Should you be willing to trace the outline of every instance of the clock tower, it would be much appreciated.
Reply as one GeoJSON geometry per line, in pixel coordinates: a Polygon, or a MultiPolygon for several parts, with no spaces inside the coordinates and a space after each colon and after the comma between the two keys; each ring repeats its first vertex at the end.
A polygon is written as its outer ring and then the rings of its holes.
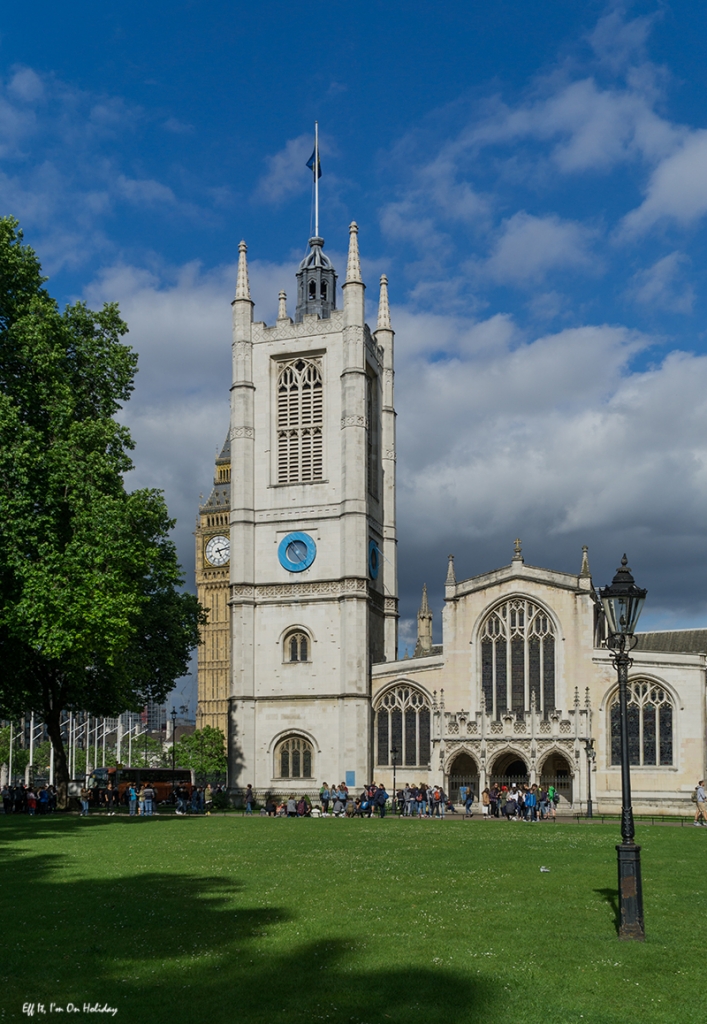
{"type": "Polygon", "coordinates": [[[230,507],[231,463],[230,440],[228,437],[216,461],[213,489],[206,503],[200,506],[196,527],[196,580],[198,601],[208,612],[207,624],[202,629],[202,642],[198,649],[198,683],[197,728],[201,729],[206,725],[219,728],[228,736],[228,702],[230,690],[230,620],[228,603],[229,597],[230,526],[229,517],[230,507]]]}
{"type": "MultiPolygon", "coordinates": [[[[395,415],[393,403],[393,341],[385,276],[381,278],[377,329],[372,333],[366,322],[356,223],[350,226],[348,260],[343,288],[318,236],[313,238],[297,273],[297,301],[293,319],[288,314],[285,293],[280,293],[278,320],[270,326],[253,320],[245,243],[240,243],[236,294],[233,303],[233,362],[230,435],[230,506],[216,505],[215,515],[228,514],[230,525],[229,579],[231,666],[228,702],[229,786],[283,792],[316,789],[325,781],[360,786],[371,779],[372,757],[371,665],[397,658],[397,581],[395,503],[395,415]]],[[[223,542],[207,545],[223,530],[220,522],[201,526],[200,571],[214,588],[225,569],[209,562],[209,551],[222,558],[223,542]]]]}

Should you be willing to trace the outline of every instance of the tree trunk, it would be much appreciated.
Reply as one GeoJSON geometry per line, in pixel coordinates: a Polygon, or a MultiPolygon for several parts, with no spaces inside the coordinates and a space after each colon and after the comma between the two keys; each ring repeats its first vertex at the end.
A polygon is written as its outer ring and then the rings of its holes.
{"type": "Polygon", "coordinates": [[[69,772],[66,752],[61,733],[61,709],[45,708],[44,718],[54,753],[54,781],[57,792],[57,810],[68,810],[69,804],[68,788],[69,778],[69,772]]]}

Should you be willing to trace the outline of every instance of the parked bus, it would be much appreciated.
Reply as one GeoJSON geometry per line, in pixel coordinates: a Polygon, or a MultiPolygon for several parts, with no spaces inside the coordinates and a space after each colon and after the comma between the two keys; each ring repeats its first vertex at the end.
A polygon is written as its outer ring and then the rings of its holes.
{"type": "Polygon", "coordinates": [[[156,803],[172,799],[176,788],[186,789],[190,796],[195,786],[195,774],[193,770],[182,768],[171,769],[161,768],[106,767],[93,769],[89,777],[88,787],[93,791],[93,800],[97,803],[102,801],[102,790],[106,790],[110,781],[114,790],[118,795],[118,801],[122,803],[124,794],[129,785],[134,785],[137,791],[143,785],[150,783],[156,794],[156,803]]]}

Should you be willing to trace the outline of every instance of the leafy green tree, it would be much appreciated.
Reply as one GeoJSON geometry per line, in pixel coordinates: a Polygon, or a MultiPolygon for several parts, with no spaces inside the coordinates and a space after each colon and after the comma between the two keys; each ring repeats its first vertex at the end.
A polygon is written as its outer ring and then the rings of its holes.
{"type": "Polygon", "coordinates": [[[182,736],[176,745],[175,760],[177,767],[189,768],[200,774],[211,774],[225,772],[227,767],[226,742],[225,736],[221,730],[207,725],[201,730],[197,730],[192,734],[182,736]]]}
{"type": "Polygon", "coordinates": [[[13,218],[0,219],[0,708],[7,717],[33,710],[44,719],[53,746],[60,807],[65,805],[68,779],[67,759],[60,729],[61,711],[83,709],[98,715],[111,715],[163,700],[177,678],[187,671],[190,654],[197,644],[204,615],[194,596],[180,591],[183,578],[169,534],[173,524],[160,491],[148,489],[125,491],[124,476],[131,468],[132,439],[115,417],[132,392],[138,357],[121,339],[127,330],[114,303],[95,313],[80,302],[61,311],[45,289],[40,265],[13,218]]]}

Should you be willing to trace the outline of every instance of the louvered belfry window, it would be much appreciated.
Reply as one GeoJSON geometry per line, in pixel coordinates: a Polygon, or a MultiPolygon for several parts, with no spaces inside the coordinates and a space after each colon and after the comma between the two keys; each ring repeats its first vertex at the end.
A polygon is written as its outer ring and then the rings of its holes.
{"type": "Polygon", "coordinates": [[[280,365],[278,376],[277,391],[277,415],[278,483],[314,482],[323,479],[323,386],[320,360],[299,358],[280,365]]]}

